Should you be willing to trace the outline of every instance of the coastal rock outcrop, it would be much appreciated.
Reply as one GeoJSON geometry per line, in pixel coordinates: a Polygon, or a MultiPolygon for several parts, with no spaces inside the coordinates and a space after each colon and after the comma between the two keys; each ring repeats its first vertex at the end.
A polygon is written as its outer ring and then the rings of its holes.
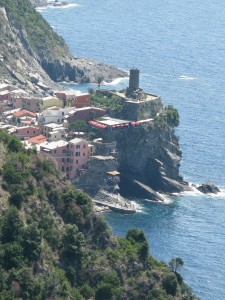
{"type": "Polygon", "coordinates": [[[205,194],[212,194],[210,193],[216,194],[220,192],[219,188],[212,183],[210,182],[206,182],[208,183],[203,183],[203,184],[197,187],[197,189],[201,192],[205,194]]]}
{"type": "Polygon", "coordinates": [[[43,68],[53,81],[58,82],[62,81],[71,82],[77,82],[82,83],[95,82],[97,77],[101,74],[105,81],[109,82],[116,78],[122,78],[127,76],[127,73],[115,67],[105,64],[97,62],[88,59],[69,57],[62,60],[57,59],[49,60],[45,58],[41,59],[40,63],[43,68]]]}
{"type": "MultiPolygon", "coordinates": [[[[131,128],[126,131],[121,131],[117,137],[117,144],[119,155],[118,160],[120,172],[125,176],[137,180],[156,191],[160,191],[164,193],[168,193],[179,192],[191,189],[179,174],[179,169],[182,153],[178,143],[178,139],[174,132],[173,128],[168,126],[163,128],[153,124],[135,128],[131,128]]],[[[121,187],[122,190],[127,187],[122,184],[121,187]]]]}
{"type": "Polygon", "coordinates": [[[0,80],[7,79],[13,83],[27,89],[41,91],[43,86],[53,88],[56,86],[54,82],[69,81],[81,83],[88,82],[95,82],[99,75],[103,76],[105,81],[111,81],[116,78],[128,76],[127,73],[112,66],[82,58],[77,58],[72,55],[68,47],[65,43],[62,37],[58,36],[51,27],[44,19],[39,12],[36,11],[29,1],[17,1],[11,2],[6,0],[2,0],[0,10],[0,36],[1,40],[0,49],[0,80]],[[32,80],[29,74],[35,74],[39,74],[39,88],[32,80]]]}

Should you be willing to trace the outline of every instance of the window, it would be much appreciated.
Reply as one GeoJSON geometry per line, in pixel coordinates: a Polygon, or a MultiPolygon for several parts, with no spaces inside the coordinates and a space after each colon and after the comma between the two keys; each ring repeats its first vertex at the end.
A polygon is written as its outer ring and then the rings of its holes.
{"type": "Polygon", "coordinates": [[[62,153],[66,153],[66,149],[65,148],[62,152],[62,153]]]}
{"type": "Polygon", "coordinates": [[[78,160],[76,160],[76,164],[78,164],[78,160]]]}
{"type": "Polygon", "coordinates": [[[85,152],[84,151],[83,156],[85,156],[85,152]]]}
{"type": "Polygon", "coordinates": [[[64,172],[64,166],[62,166],[61,170],[64,172]]]}
{"type": "Polygon", "coordinates": [[[71,159],[67,158],[67,162],[71,161],[69,160],[71,159]]]}
{"type": "Polygon", "coordinates": [[[65,162],[65,160],[66,159],[62,158],[62,162],[65,162]]]}
{"type": "Polygon", "coordinates": [[[70,159],[70,163],[73,163],[73,159],[70,159]]]}
{"type": "Polygon", "coordinates": [[[33,134],[35,134],[35,131],[33,131],[33,134]]]}
{"type": "Polygon", "coordinates": [[[66,167],[66,171],[69,171],[69,167],[66,167]]]}
{"type": "Polygon", "coordinates": [[[29,134],[29,131],[26,132],[29,134]]]}
{"type": "Polygon", "coordinates": [[[72,170],[72,166],[70,166],[70,172],[72,170]]]}
{"type": "Polygon", "coordinates": [[[60,121],[60,119],[58,119],[58,124],[60,121]]]}
{"type": "Polygon", "coordinates": [[[76,152],[76,156],[80,156],[80,152],[76,152]]]}
{"type": "Polygon", "coordinates": [[[57,150],[54,150],[54,153],[57,153],[57,150]]]}
{"type": "Polygon", "coordinates": [[[83,148],[86,148],[86,144],[85,145],[84,143],[83,148]]]}
{"type": "Polygon", "coordinates": [[[80,149],[80,145],[76,145],[76,149],[80,149]]]}

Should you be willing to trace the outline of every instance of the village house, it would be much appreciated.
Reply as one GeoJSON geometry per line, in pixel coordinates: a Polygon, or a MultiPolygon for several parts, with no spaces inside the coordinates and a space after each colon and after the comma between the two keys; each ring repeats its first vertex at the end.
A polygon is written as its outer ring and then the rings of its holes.
{"type": "Polygon", "coordinates": [[[26,140],[26,142],[31,143],[29,144],[36,145],[41,144],[47,141],[46,137],[40,134],[40,135],[32,137],[26,140]]]}
{"type": "Polygon", "coordinates": [[[60,108],[55,106],[47,109],[46,109],[38,115],[38,123],[41,125],[50,123],[54,123],[63,124],[65,120],[65,117],[69,112],[75,110],[72,108],[60,108]]]}
{"type": "Polygon", "coordinates": [[[68,142],[63,140],[61,140],[45,144],[40,146],[40,151],[52,159],[52,160],[56,165],[58,169],[65,173],[68,179],[72,180],[79,175],[79,170],[83,169],[86,167],[89,157],[89,150],[87,142],[78,138],[73,139],[68,142]]]}
{"type": "Polygon", "coordinates": [[[4,91],[0,91],[0,101],[7,100],[9,100],[11,96],[11,92],[8,90],[2,90],[4,91]]]}
{"type": "Polygon", "coordinates": [[[106,110],[94,107],[86,107],[82,108],[78,108],[73,110],[74,111],[69,112],[67,119],[68,123],[74,122],[78,120],[82,120],[87,122],[87,121],[104,116],[106,114],[106,110]]]}
{"type": "Polygon", "coordinates": [[[17,128],[13,134],[15,136],[21,140],[25,140],[32,137],[40,135],[40,129],[34,126],[25,126],[23,127],[17,127],[17,128]]]}
{"type": "Polygon", "coordinates": [[[66,128],[61,124],[54,123],[50,123],[48,124],[44,124],[40,126],[41,132],[42,134],[48,138],[50,137],[50,134],[51,132],[63,130],[66,131],[66,128]]]}
{"type": "Polygon", "coordinates": [[[56,97],[52,96],[46,96],[48,97],[44,97],[41,99],[40,106],[40,111],[42,111],[48,108],[55,106],[59,107],[63,107],[64,105],[64,104],[63,100],[60,99],[56,97]]]}
{"type": "Polygon", "coordinates": [[[91,105],[91,97],[89,93],[81,93],[78,91],[72,91],[69,90],[65,91],[56,91],[55,94],[58,98],[63,100],[67,105],[68,106],[79,108],[83,107],[87,107],[91,105]]]}
{"type": "Polygon", "coordinates": [[[36,120],[36,114],[30,111],[25,110],[21,110],[13,113],[13,117],[11,121],[11,123],[15,124],[15,125],[19,123],[20,125],[25,126],[35,124],[36,120]]]}
{"type": "Polygon", "coordinates": [[[41,97],[39,96],[35,96],[37,97],[21,97],[22,99],[22,108],[33,112],[37,112],[36,113],[40,111],[40,107],[41,97]]]}

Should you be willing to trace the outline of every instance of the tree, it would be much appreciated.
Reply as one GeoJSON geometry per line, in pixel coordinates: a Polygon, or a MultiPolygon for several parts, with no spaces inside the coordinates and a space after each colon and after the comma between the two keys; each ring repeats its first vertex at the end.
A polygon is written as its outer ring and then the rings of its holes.
{"type": "Polygon", "coordinates": [[[113,296],[112,285],[107,283],[104,283],[100,285],[97,290],[95,296],[95,300],[101,300],[105,299],[109,300],[112,299],[113,296]]]}
{"type": "Polygon", "coordinates": [[[88,88],[88,92],[90,95],[94,95],[95,94],[95,90],[92,88],[88,88]]]}
{"type": "Polygon", "coordinates": [[[67,224],[66,229],[62,240],[63,248],[63,255],[69,258],[73,259],[79,263],[80,263],[82,258],[84,254],[83,248],[84,246],[84,235],[80,232],[79,231],[76,225],[67,224]]]}
{"type": "Polygon", "coordinates": [[[23,223],[21,219],[18,211],[16,207],[11,207],[9,209],[4,217],[3,221],[2,230],[2,242],[4,243],[8,243],[13,242],[19,239],[20,234],[23,226],[23,223]]]}
{"type": "Polygon", "coordinates": [[[41,249],[41,235],[40,231],[35,223],[29,225],[23,229],[22,235],[23,239],[22,246],[23,244],[24,254],[28,259],[29,261],[36,260],[40,257],[41,249]]]}
{"type": "Polygon", "coordinates": [[[69,130],[74,130],[78,131],[87,132],[89,128],[88,123],[83,120],[77,120],[77,121],[69,123],[69,130]]]}
{"type": "Polygon", "coordinates": [[[104,79],[104,77],[102,76],[98,76],[96,79],[96,81],[98,85],[98,89],[100,89],[100,85],[101,85],[104,79]]]}
{"type": "Polygon", "coordinates": [[[174,273],[168,273],[163,276],[163,280],[162,283],[163,287],[166,291],[169,294],[175,296],[176,294],[178,284],[176,276],[174,273]]]}
{"type": "Polygon", "coordinates": [[[170,259],[172,260],[169,262],[169,266],[170,266],[172,271],[175,272],[177,272],[177,268],[178,269],[184,265],[184,263],[182,259],[182,258],[177,257],[177,258],[170,259]]]}
{"type": "Polygon", "coordinates": [[[177,110],[178,109],[176,109],[171,105],[170,105],[166,107],[166,120],[168,124],[169,125],[175,127],[177,127],[179,124],[179,114],[177,110]]]}

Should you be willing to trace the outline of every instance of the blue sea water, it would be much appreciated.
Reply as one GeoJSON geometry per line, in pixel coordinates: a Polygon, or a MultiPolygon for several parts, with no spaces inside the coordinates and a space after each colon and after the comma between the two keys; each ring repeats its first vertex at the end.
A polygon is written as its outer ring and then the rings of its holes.
{"type": "MultiPolygon", "coordinates": [[[[111,0],[103,1],[79,0],[75,1],[69,0],[72,5],[66,8],[50,8],[43,10],[42,14],[69,45],[74,55],[81,57],[86,57],[111,64],[127,70],[135,66],[141,70],[140,84],[144,90],[161,96],[164,103],[174,105],[180,112],[180,125],[177,131],[183,152],[180,172],[188,182],[200,183],[211,180],[224,191],[218,196],[206,196],[199,193],[186,193],[172,197],[168,204],[163,205],[137,200],[139,211],[134,216],[109,213],[105,215],[114,233],[123,236],[130,227],[137,227],[143,230],[149,239],[152,256],[167,262],[173,257],[182,257],[185,263],[182,274],[186,281],[200,298],[206,300],[225,300],[225,294],[225,115],[225,21],[225,6],[223,1],[215,0],[163,0],[159,1],[155,0],[111,0]]],[[[114,87],[122,87],[128,85],[126,80],[114,87]]],[[[76,86],[80,89],[86,89],[88,86],[76,86]]]]}

